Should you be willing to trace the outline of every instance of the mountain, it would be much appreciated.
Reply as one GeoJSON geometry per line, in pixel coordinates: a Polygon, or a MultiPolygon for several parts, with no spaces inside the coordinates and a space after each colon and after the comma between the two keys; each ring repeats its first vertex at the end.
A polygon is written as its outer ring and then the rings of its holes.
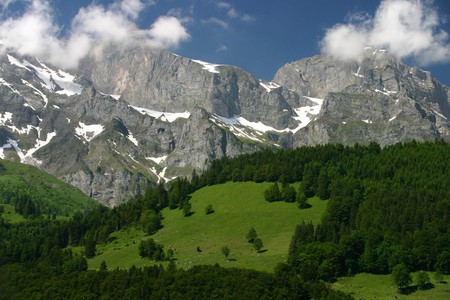
{"type": "Polygon", "coordinates": [[[347,144],[377,142],[383,146],[413,139],[420,140],[449,139],[449,89],[440,83],[428,72],[406,65],[384,50],[367,48],[357,61],[341,62],[327,56],[317,56],[290,63],[281,68],[271,82],[258,79],[245,71],[233,66],[213,64],[182,57],[166,51],[152,49],[137,43],[131,46],[110,46],[84,59],[76,70],[61,70],[36,58],[24,57],[11,53],[0,57],[0,154],[0,158],[14,159],[37,166],[79,188],[87,195],[108,206],[115,206],[142,192],[148,186],[162,180],[167,181],[177,176],[189,176],[193,170],[202,171],[215,159],[253,152],[269,147],[275,149],[327,143],[342,143],[347,144]]]}

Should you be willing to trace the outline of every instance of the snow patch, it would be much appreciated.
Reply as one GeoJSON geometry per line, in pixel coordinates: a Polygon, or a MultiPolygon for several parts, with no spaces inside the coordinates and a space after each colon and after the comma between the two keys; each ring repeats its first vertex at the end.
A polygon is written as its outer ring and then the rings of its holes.
{"type": "Polygon", "coordinates": [[[373,123],[371,120],[367,119],[366,120],[362,120],[364,123],[371,124],[373,123]]]}
{"type": "Polygon", "coordinates": [[[43,106],[46,107],[48,103],[48,99],[46,95],[41,91],[35,87],[30,83],[27,81],[23,79],[22,78],[22,82],[27,86],[34,90],[34,93],[37,95],[42,97],[44,101],[45,105],[43,106]]]}
{"type": "Polygon", "coordinates": [[[305,127],[312,121],[311,116],[315,116],[319,114],[323,103],[325,99],[323,99],[304,96],[303,97],[308,99],[315,103],[316,103],[316,105],[310,106],[306,106],[294,109],[297,115],[298,116],[293,118],[299,122],[299,126],[291,131],[295,134],[297,131],[305,127]]]}
{"type": "Polygon", "coordinates": [[[267,92],[268,93],[272,92],[271,91],[280,87],[279,85],[273,82],[265,82],[262,80],[260,80],[259,83],[267,92]]]}
{"type": "Polygon", "coordinates": [[[219,73],[221,72],[216,69],[216,67],[222,66],[218,64],[213,64],[209,63],[199,60],[191,60],[194,62],[199,64],[203,66],[202,70],[206,70],[211,73],[219,73]]]}
{"type": "Polygon", "coordinates": [[[442,114],[438,112],[433,109],[431,109],[434,114],[446,120],[448,120],[448,118],[443,115],[442,114]]]}
{"type": "Polygon", "coordinates": [[[395,116],[391,118],[390,117],[389,122],[390,122],[394,120],[394,118],[395,120],[397,116],[395,116]]]}
{"type": "Polygon", "coordinates": [[[25,155],[25,157],[32,157],[32,156],[36,151],[45,146],[58,134],[55,132],[50,132],[52,133],[48,133],[47,136],[46,140],[42,140],[38,139],[36,142],[35,146],[27,151],[25,155]]]}
{"type": "Polygon", "coordinates": [[[361,67],[359,65],[356,73],[353,73],[353,75],[358,76],[356,77],[364,78],[364,75],[361,75],[360,72],[361,67]]]}
{"type": "Polygon", "coordinates": [[[21,95],[20,92],[13,88],[12,84],[11,84],[7,82],[2,78],[0,78],[0,84],[8,87],[12,92],[17,94],[20,95],[21,95]]]}
{"type": "Polygon", "coordinates": [[[11,56],[12,55],[7,55],[10,63],[17,66],[25,69],[32,72],[34,70],[39,78],[43,81],[42,85],[50,91],[59,94],[70,96],[77,94],[81,94],[83,88],[81,85],[74,82],[75,76],[61,70],[56,71],[51,69],[44,64],[41,60],[37,59],[40,65],[41,66],[36,66],[25,60],[21,62],[17,59],[11,56]]]}
{"type": "Polygon", "coordinates": [[[102,133],[104,129],[103,125],[97,124],[87,125],[81,122],[79,122],[78,127],[75,128],[75,132],[79,137],[83,137],[85,140],[89,142],[98,135],[102,133]]]}
{"type": "Polygon", "coordinates": [[[175,121],[176,119],[180,118],[187,119],[192,115],[188,112],[180,113],[176,113],[162,112],[133,106],[129,106],[131,107],[135,110],[144,115],[148,115],[157,119],[161,118],[162,121],[170,122],[171,123],[175,121]]]}
{"type": "Polygon", "coordinates": [[[158,164],[159,164],[167,159],[168,156],[164,156],[160,157],[146,157],[147,160],[150,160],[158,164]]]}
{"type": "Polygon", "coordinates": [[[138,141],[133,135],[130,131],[128,131],[129,133],[127,137],[137,148],[138,146],[138,141]]]}

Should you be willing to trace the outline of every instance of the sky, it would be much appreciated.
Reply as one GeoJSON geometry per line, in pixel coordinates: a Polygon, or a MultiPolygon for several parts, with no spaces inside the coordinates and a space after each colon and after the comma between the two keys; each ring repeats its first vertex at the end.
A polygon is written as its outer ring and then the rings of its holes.
{"type": "Polygon", "coordinates": [[[355,60],[365,46],[387,49],[411,65],[416,65],[431,72],[442,82],[450,87],[450,0],[282,0],[278,1],[244,0],[31,0],[0,0],[0,51],[14,51],[22,54],[38,56],[64,68],[75,68],[81,58],[91,53],[101,51],[101,45],[107,42],[127,43],[137,36],[152,47],[163,48],[183,56],[213,63],[235,65],[262,79],[271,80],[279,68],[292,61],[323,53],[344,60],[355,60]]]}

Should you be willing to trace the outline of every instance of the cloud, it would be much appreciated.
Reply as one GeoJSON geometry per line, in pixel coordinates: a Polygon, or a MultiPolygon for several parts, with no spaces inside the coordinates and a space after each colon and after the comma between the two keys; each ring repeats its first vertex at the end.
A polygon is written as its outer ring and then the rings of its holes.
{"type": "Polygon", "coordinates": [[[421,65],[428,65],[433,63],[446,62],[450,60],[450,45],[448,33],[438,28],[442,24],[436,8],[431,0],[383,0],[377,10],[374,17],[364,14],[355,14],[350,17],[348,24],[338,24],[327,30],[325,36],[321,42],[322,52],[336,57],[343,60],[349,60],[356,59],[362,52],[365,46],[370,46],[386,49],[401,58],[411,58],[421,65]]]}
{"type": "Polygon", "coordinates": [[[148,38],[147,42],[152,46],[159,48],[177,48],[180,42],[184,41],[189,40],[190,36],[186,30],[178,19],[172,16],[161,16],[154,22],[150,29],[147,33],[148,38]]]}
{"type": "Polygon", "coordinates": [[[214,1],[215,4],[218,8],[226,10],[227,12],[228,17],[232,19],[238,19],[245,22],[250,22],[254,21],[254,17],[251,16],[247,14],[240,12],[233,7],[230,3],[222,1],[214,1]]]}
{"type": "Polygon", "coordinates": [[[204,24],[211,24],[219,26],[223,28],[223,29],[227,29],[229,24],[226,22],[222,20],[215,17],[210,17],[210,18],[200,21],[204,24]]]}
{"type": "Polygon", "coordinates": [[[224,52],[228,51],[228,47],[225,45],[220,45],[216,50],[216,52],[224,52]]]}
{"type": "MultiPolygon", "coordinates": [[[[71,27],[65,39],[60,36],[61,31],[54,19],[54,13],[50,5],[51,1],[47,0],[22,0],[26,6],[24,13],[16,17],[11,17],[0,21],[0,50],[5,51],[13,51],[23,55],[37,56],[47,60],[60,67],[69,68],[76,68],[80,60],[91,52],[95,47],[111,43],[117,43],[126,44],[139,37],[152,47],[165,49],[178,47],[181,42],[189,40],[190,36],[180,20],[173,16],[161,16],[147,29],[140,29],[134,22],[145,8],[155,3],[154,1],[128,0],[117,1],[107,7],[102,5],[94,4],[81,8],[71,22],[71,27]]],[[[7,5],[6,0],[0,3],[7,5]]]]}

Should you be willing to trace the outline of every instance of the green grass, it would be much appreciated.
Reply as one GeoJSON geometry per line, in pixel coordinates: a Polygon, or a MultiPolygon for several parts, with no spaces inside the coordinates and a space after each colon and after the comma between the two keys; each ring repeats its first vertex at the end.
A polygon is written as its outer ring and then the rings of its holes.
{"type": "Polygon", "coordinates": [[[23,216],[17,213],[16,212],[14,206],[7,204],[0,204],[0,206],[2,206],[4,207],[4,211],[1,215],[2,218],[8,223],[9,223],[13,224],[22,222],[25,220],[23,216]]]}
{"type": "MultiPolygon", "coordinates": [[[[166,249],[172,248],[175,252],[176,263],[178,267],[185,268],[200,264],[213,264],[218,263],[223,266],[254,269],[271,272],[278,263],[286,261],[290,241],[296,226],[303,221],[311,221],[315,224],[319,223],[326,206],[327,202],[314,198],[308,200],[313,208],[300,210],[295,203],[274,202],[270,203],[264,200],[263,193],[272,184],[268,183],[260,183],[247,182],[243,183],[229,183],[206,187],[193,193],[191,201],[193,215],[183,218],[181,210],[163,210],[163,228],[150,238],[164,245],[166,249]],[[263,253],[257,253],[245,237],[250,227],[254,227],[264,244],[263,253]],[[228,246],[231,251],[231,261],[227,262],[221,251],[222,246],[228,246]],[[214,207],[215,212],[209,215],[204,214],[205,207],[210,204],[214,207]],[[197,245],[203,251],[197,252],[197,245]]],[[[98,249],[103,253],[88,262],[91,268],[98,268],[103,259],[110,268],[127,268],[133,265],[139,266],[150,265],[154,263],[146,259],[141,259],[138,254],[138,244],[142,238],[146,238],[142,232],[135,230],[116,233],[115,246],[109,244],[98,249]]]]}
{"type": "MultiPolygon", "coordinates": [[[[427,299],[445,300],[450,299],[450,284],[437,283],[434,279],[434,274],[430,272],[429,274],[432,282],[434,284],[434,288],[422,291],[418,290],[408,295],[399,294],[396,287],[393,283],[391,275],[359,274],[353,277],[345,277],[341,278],[336,282],[332,284],[332,288],[351,294],[356,299],[400,299],[429,300],[427,299]]],[[[450,282],[450,276],[444,276],[445,281],[450,282]]],[[[414,281],[416,276],[413,272],[412,277],[414,281]]],[[[415,286],[415,281],[411,284],[415,286]]]]}
{"type": "MultiPolygon", "coordinates": [[[[49,210],[54,211],[62,215],[70,215],[78,211],[82,211],[86,209],[93,208],[98,204],[79,190],[68,184],[34,167],[18,163],[5,160],[0,160],[0,167],[3,166],[2,170],[0,170],[0,192],[9,190],[16,191],[20,191],[30,195],[35,203],[39,204],[43,213],[45,213],[49,210]]],[[[0,194],[0,203],[5,201],[4,197],[0,194]]]]}

